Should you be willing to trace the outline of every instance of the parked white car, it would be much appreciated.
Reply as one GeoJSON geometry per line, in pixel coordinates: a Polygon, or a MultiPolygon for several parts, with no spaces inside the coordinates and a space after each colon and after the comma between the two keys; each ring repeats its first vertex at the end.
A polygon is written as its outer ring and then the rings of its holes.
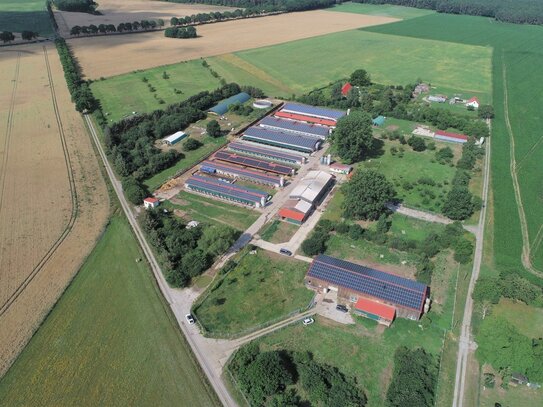
{"type": "Polygon", "coordinates": [[[185,317],[188,323],[191,325],[195,323],[195,321],[194,317],[190,314],[186,314],[185,317]]]}
{"type": "Polygon", "coordinates": [[[304,326],[310,325],[314,323],[315,322],[314,319],[309,317],[310,318],[306,318],[302,321],[304,326]]]}

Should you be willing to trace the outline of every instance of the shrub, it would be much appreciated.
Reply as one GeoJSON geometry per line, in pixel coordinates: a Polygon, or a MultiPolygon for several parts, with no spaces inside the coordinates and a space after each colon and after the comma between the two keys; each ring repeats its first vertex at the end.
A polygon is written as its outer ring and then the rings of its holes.
{"type": "Polygon", "coordinates": [[[199,148],[203,145],[199,140],[193,138],[189,138],[189,139],[185,141],[183,145],[183,149],[186,151],[191,151],[195,150],[199,148]]]}
{"type": "Polygon", "coordinates": [[[468,240],[464,238],[460,238],[462,239],[458,239],[454,245],[454,252],[455,250],[454,259],[461,264],[465,264],[470,263],[473,252],[473,244],[468,240]]]}

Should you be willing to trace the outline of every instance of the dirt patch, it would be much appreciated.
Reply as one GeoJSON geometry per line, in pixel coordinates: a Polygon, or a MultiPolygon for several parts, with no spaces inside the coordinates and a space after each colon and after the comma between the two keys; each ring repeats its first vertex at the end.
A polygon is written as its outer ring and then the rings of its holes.
{"type": "Polygon", "coordinates": [[[162,32],[153,32],[102,37],[78,38],[69,40],[86,76],[93,79],[116,75],[140,69],[144,69],[199,58],[226,54],[238,51],[271,45],[342,31],[398,21],[398,19],[318,10],[210,24],[198,27],[199,38],[186,40],[166,38],[162,32]]]}
{"type": "Polygon", "coordinates": [[[367,267],[398,275],[402,277],[410,279],[414,279],[415,277],[416,268],[412,266],[402,265],[398,265],[382,263],[371,262],[366,259],[353,258],[349,258],[345,260],[367,267]]]}
{"type": "Polygon", "coordinates": [[[140,0],[100,0],[98,10],[102,15],[94,15],[86,13],[55,11],[55,18],[63,36],[69,36],[69,32],[72,27],[76,25],[81,26],[93,24],[97,26],[100,24],[113,24],[116,26],[121,23],[145,20],[154,20],[163,19],[168,27],[171,17],[182,17],[200,13],[207,13],[215,11],[225,12],[234,10],[237,8],[199,4],[187,4],[173,3],[162,1],[140,0]]]}
{"type": "Polygon", "coordinates": [[[0,310],[0,376],[5,372],[73,277],[99,236],[109,213],[109,202],[106,185],[81,117],[75,110],[66,86],[63,71],[54,45],[34,45],[15,46],[0,50],[0,70],[5,73],[5,80],[0,82],[0,122],[6,123],[0,134],[0,310]]]}
{"type": "Polygon", "coordinates": [[[394,125],[390,125],[385,128],[390,131],[394,131],[400,128],[398,127],[400,126],[394,125]]]}

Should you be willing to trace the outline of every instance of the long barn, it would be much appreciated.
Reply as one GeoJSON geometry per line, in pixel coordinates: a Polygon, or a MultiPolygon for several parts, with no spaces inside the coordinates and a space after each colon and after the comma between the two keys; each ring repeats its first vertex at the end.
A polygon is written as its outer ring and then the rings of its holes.
{"type": "Polygon", "coordinates": [[[325,140],[330,134],[330,128],[326,126],[305,123],[300,121],[290,120],[267,116],[259,122],[259,126],[267,129],[309,137],[325,140]]]}
{"type": "Polygon", "coordinates": [[[321,141],[314,138],[305,137],[297,135],[268,130],[260,127],[249,127],[243,134],[242,139],[248,141],[295,151],[301,153],[310,154],[319,149],[321,141]]]}
{"type": "Polygon", "coordinates": [[[227,149],[247,156],[252,156],[272,161],[284,163],[291,165],[303,165],[306,161],[306,157],[281,151],[275,149],[262,146],[258,146],[252,143],[231,142],[227,147],[227,149]]]}
{"type": "Polygon", "coordinates": [[[340,118],[346,115],[346,112],[333,109],[330,109],[295,103],[286,103],[280,110],[275,113],[276,117],[291,119],[317,124],[329,126],[335,126],[340,118]]]}

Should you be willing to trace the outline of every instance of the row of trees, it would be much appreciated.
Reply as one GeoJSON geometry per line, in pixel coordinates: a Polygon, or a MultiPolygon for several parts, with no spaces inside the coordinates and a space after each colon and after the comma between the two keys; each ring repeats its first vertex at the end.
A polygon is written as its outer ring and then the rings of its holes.
{"type": "Polygon", "coordinates": [[[483,277],[479,278],[475,287],[473,295],[474,300],[482,304],[486,308],[490,304],[497,304],[502,296],[503,297],[518,301],[522,301],[526,304],[538,307],[543,307],[543,289],[531,283],[517,274],[513,271],[503,271],[499,276],[493,277],[483,277]]]}
{"type": "Polygon", "coordinates": [[[283,350],[277,350],[265,352],[260,351],[258,344],[252,342],[238,350],[228,367],[252,406],[282,407],[287,406],[292,407],[310,405],[326,407],[364,407],[367,401],[364,391],[360,390],[354,378],[346,376],[336,368],[325,364],[318,363],[309,352],[291,352],[283,350]],[[297,393],[302,390],[304,399],[297,393]]]}
{"type": "Polygon", "coordinates": [[[95,13],[98,4],[91,0],[53,0],[54,4],[59,10],[73,12],[80,12],[95,13]]]}
{"type": "Polygon", "coordinates": [[[197,36],[197,32],[195,27],[193,26],[188,26],[186,27],[171,27],[167,28],[164,32],[165,37],[174,38],[196,38],[197,36]]]}
{"type": "Polygon", "coordinates": [[[338,2],[335,0],[170,0],[177,3],[198,3],[218,5],[233,7],[239,7],[245,9],[244,12],[248,10],[255,10],[261,12],[291,12],[325,8],[335,5],[338,2]]]}
{"type": "MultiPolygon", "coordinates": [[[[30,41],[37,38],[40,35],[36,32],[30,31],[25,30],[21,32],[21,36],[23,40],[30,41]]],[[[4,31],[0,33],[0,39],[3,43],[7,43],[15,40],[15,37],[13,33],[9,31],[4,31]]]]}
{"type": "Polygon", "coordinates": [[[237,239],[239,232],[225,225],[217,226],[201,225],[187,230],[185,222],[170,213],[165,213],[161,210],[143,211],[140,221],[147,235],[149,241],[155,248],[169,284],[175,287],[184,287],[194,278],[210,267],[218,256],[223,254],[237,239]]]}
{"type": "Polygon", "coordinates": [[[507,0],[352,0],[357,3],[384,4],[391,4],[435,10],[442,13],[462,14],[489,17],[492,17],[500,21],[523,24],[543,24],[543,4],[538,0],[517,0],[513,1],[507,0]]]}
{"type": "Polygon", "coordinates": [[[64,39],[58,37],[55,42],[63,68],[67,85],[74,103],[78,112],[91,112],[95,110],[99,107],[99,102],[94,97],[90,89],[88,82],[82,79],[79,68],[69,48],[64,39]]]}
{"type": "Polygon", "coordinates": [[[213,22],[219,22],[225,20],[244,18],[252,17],[263,14],[263,11],[257,8],[249,8],[245,9],[239,9],[232,11],[219,12],[201,13],[183,17],[171,17],[170,22],[171,26],[179,26],[195,24],[201,24],[213,22]]]}
{"type": "Polygon", "coordinates": [[[116,26],[112,24],[100,24],[97,26],[93,24],[86,26],[81,26],[77,25],[72,27],[70,31],[70,35],[74,36],[87,35],[116,33],[117,32],[122,32],[143,31],[152,30],[164,26],[164,20],[160,19],[156,20],[145,20],[123,23],[121,23],[116,26]]]}

